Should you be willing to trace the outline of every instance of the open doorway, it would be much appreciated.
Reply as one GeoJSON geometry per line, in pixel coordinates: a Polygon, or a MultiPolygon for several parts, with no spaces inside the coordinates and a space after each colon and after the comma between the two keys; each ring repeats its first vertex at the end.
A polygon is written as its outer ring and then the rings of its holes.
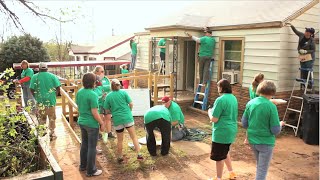
{"type": "Polygon", "coordinates": [[[194,88],[195,72],[195,60],[196,42],[194,41],[185,41],[184,44],[184,62],[185,68],[184,66],[185,72],[184,80],[185,90],[187,90],[193,92],[194,92],[194,88]]]}

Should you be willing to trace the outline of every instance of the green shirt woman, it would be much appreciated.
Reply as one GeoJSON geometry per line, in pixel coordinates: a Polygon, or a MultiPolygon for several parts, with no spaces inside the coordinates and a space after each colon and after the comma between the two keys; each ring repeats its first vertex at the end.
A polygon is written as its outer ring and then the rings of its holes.
{"type": "Polygon", "coordinates": [[[211,154],[210,158],[216,162],[217,178],[222,178],[223,168],[225,162],[229,171],[229,178],[234,180],[236,176],[233,171],[229,151],[230,146],[235,140],[237,132],[238,102],[236,98],[232,93],[232,89],[230,84],[228,80],[222,78],[217,84],[218,90],[220,97],[216,99],[214,103],[213,108],[208,110],[208,115],[212,124],[213,122],[212,129],[212,145],[211,154]]]}

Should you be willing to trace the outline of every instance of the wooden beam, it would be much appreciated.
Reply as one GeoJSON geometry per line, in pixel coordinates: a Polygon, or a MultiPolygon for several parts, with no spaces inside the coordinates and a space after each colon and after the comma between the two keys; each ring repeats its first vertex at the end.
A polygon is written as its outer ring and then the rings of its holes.
{"type": "Polygon", "coordinates": [[[174,85],[174,74],[172,73],[170,73],[170,98],[173,99],[173,95],[174,85]]]}
{"type": "Polygon", "coordinates": [[[158,73],[154,73],[154,105],[157,105],[158,103],[158,89],[157,85],[158,79],[158,73]]]}

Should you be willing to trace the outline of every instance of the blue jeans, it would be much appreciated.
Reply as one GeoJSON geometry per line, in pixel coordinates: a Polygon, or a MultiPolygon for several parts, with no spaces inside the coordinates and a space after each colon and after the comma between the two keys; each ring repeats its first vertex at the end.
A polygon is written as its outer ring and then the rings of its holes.
{"type": "Polygon", "coordinates": [[[26,107],[30,105],[33,106],[35,105],[35,101],[30,89],[29,86],[23,84],[22,86],[23,90],[23,99],[25,104],[25,108],[26,107]],[[29,100],[31,101],[31,104],[28,104],[29,100]]]}
{"type": "Polygon", "coordinates": [[[97,128],[91,128],[87,126],[81,125],[80,124],[81,134],[81,140],[82,138],[80,153],[80,170],[87,170],[87,175],[91,175],[95,173],[97,170],[95,163],[96,163],[96,147],[98,139],[99,129],[97,128]]]}
{"type": "Polygon", "coordinates": [[[267,175],[267,174],[271,159],[272,159],[273,149],[275,147],[268,145],[263,144],[260,144],[256,145],[251,145],[253,151],[256,159],[257,164],[256,171],[256,180],[265,180],[267,175]]]}
{"type": "Polygon", "coordinates": [[[172,127],[172,136],[171,141],[176,141],[181,140],[186,136],[185,127],[183,125],[179,126],[181,125],[176,125],[181,127],[180,129],[177,127],[172,127]]]}
{"type": "Polygon", "coordinates": [[[136,62],[136,55],[131,54],[132,60],[130,66],[130,70],[134,70],[136,62]]]}

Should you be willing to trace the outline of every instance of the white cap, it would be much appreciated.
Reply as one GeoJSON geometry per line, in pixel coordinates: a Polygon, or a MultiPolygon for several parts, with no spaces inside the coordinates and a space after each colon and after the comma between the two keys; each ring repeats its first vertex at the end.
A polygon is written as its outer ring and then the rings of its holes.
{"type": "Polygon", "coordinates": [[[112,79],[112,82],[117,85],[120,85],[120,81],[117,79],[112,79]]]}
{"type": "Polygon", "coordinates": [[[39,69],[48,69],[47,64],[43,62],[40,62],[39,67],[39,69]]]}

